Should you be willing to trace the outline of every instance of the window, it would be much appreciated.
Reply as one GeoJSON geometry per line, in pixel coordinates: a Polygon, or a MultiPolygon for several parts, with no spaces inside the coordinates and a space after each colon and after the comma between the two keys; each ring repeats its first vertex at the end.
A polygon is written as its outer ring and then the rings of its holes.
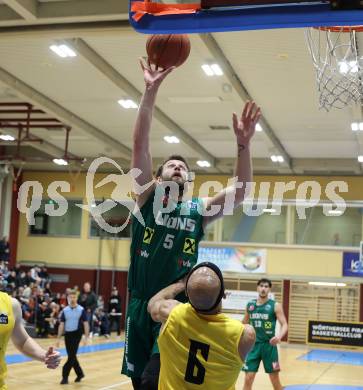
{"type": "MultiPolygon", "coordinates": [[[[117,238],[129,238],[131,235],[131,218],[129,209],[123,205],[119,204],[101,214],[106,223],[113,227],[120,227],[120,231],[116,233],[112,233],[107,231],[100,226],[90,213],[90,237],[117,238]],[[121,227],[126,223],[125,227],[121,231],[121,227]]],[[[102,202],[96,200],[96,205],[98,205],[102,202]]],[[[107,200],[106,199],[105,203],[112,202],[107,200]]]]}
{"type": "Polygon", "coordinates": [[[225,216],[223,219],[223,233],[222,237],[223,241],[242,242],[271,243],[285,243],[286,219],[287,206],[281,206],[281,213],[271,213],[265,212],[259,216],[250,216],[245,214],[242,207],[235,209],[233,216],[225,216]]]}
{"type": "Polygon", "coordinates": [[[57,203],[51,199],[42,199],[40,208],[34,213],[35,224],[29,226],[29,234],[31,235],[64,236],[80,236],[81,232],[81,227],[82,209],[76,206],[76,204],[82,204],[82,200],[73,200],[67,199],[68,207],[67,212],[62,216],[50,216],[45,213],[45,205],[54,204],[55,209],[57,209],[57,203]]]}
{"type": "Polygon", "coordinates": [[[346,209],[342,215],[338,215],[328,216],[323,213],[323,207],[317,205],[316,207],[306,209],[306,219],[300,219],[296,213],[295,218],[295,243],[301,245],[320,245],[343,246],[358,246],[362,236],[362,218],[361,209],[352,207],[346,209]]]}

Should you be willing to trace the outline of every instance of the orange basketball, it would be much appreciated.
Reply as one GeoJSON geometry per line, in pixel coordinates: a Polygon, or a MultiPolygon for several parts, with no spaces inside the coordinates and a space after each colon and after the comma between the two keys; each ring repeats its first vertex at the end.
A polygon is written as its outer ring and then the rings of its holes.
{"type": "Polygon", "coordinates": [[[190,42],[187,35],[171,34],[167,35],[153,35],[148,38],[146,48],[147,53],[150,63],[164,69],[173,66],[177,67],[184,63],[188,57],[190,52],[190,42]]]}

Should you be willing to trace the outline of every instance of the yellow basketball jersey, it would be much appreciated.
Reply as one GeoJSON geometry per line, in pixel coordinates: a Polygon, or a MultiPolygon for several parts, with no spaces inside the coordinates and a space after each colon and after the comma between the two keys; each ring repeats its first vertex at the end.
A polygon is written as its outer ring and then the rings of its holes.
{"type": "Polygon", "coordinates": [[[6,390],[5,379],[7,372],[7,368],[5,358],[6,350],[9,339],[12,333],[14,327],[15,321],[13,313],[11,297],[7,294],[3,292],[0,292],[0,390],[6,390]]]}
{"type": "Polygon", "coordinates": [[[159,336],[158,343],[160,351],[161,365],[159,384],[159,390],[190,390],[194,389],[207,390],[235,390],[235,384],[243,364],[238,352],[238,346],[244,327],[242,323],[232,319],[223,314],[209,315],[202,315],[197,313],[190,304],[179,304],[172,310],[166,323],[159,336]]]}

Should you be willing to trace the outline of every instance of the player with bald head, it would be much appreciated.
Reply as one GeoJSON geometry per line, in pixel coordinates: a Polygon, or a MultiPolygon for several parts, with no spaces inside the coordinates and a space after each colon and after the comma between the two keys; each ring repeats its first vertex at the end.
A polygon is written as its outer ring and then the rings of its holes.
{"type": "MultiPolygon", "coordinates": [[[[213,306],[216,301],[221,290],[221,283],[219,278],[215,272],[211,268],[207,267],[202,267],[195,270],[191,275],[189,279],[188,284],[187,293],[192,306],[198,310],[204,311],[213,306]]],[[[221,303],[214,310],[216,313],[220,311],[221,303]]]]}
{"type": "Polygon", "coordinates": [[[221,313],[222,305],[222,300],[225,296],[223,276],[219,268],[213,263],[205,262],[194,267],[185,280],[176,283],[162,290],[149,301],[148,309],[154,321],[163,323],[161,329],[158,341],[160,352],[161,366],[158,390],[184,390],[195,389],[197,384],[200,390],[233,390],[247,353],[252,349],[255,341],[255,332],[252,326],[243,324],[221,313]],[[189,303],[183,304],[173,299],[184,290],[189,299],[189,303]]]}

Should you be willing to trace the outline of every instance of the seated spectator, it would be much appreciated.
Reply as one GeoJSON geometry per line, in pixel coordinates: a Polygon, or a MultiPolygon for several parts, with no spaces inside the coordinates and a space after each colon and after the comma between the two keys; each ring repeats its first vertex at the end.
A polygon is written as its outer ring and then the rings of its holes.
{"type": "Polygon", "coordinates": [[[18,287],[17,284],[17,280],[15,271],[11,271],[9,275],[8,275],[6,279],[8,284],[9,285],[14,289],[18,287]]]}
{"type": "Polygon", "coordinates": [[[51,283],[49,282],[47,282],[44,287],[44,292],[47,294],[52,295],[51,286],[50,288],[51,283]]]}
{"type": "Polygon", "coordinates": [[[56,336],[58,332],[59,321],[60,311],[60,306],[54,302],[51,302],[49,306],[51,311],[49,321],[49,333],[52,335],[56,336]]]}
{"type": "Polygon", "coordinates": [[[31,276],[31,271],[28,271],[24,277],[22,277],[22,284],[28,286],[29,286],[37,281],[31,276]]]}
{"type": "Polygon", "coordinates": [[[122,317],[121,308],[121,298],[116,287],[113,287],[110,298],[108,304],[109,322],[110,320],[109,328],[110,326],[110,332],[112,332],[114,324],[116,324],[116,327],[117,335],[120,335],[121,321],[121,315],[122,317]]]}
{"type": "Polygon", "coordinates": [[[110,332],[109,321],[107,313],[103,310],[101,309],[97,309],[99,310],[98,317],[99,315],[100,327],[100,335],[102,335],[109,339],[110,336],[110,332]]]}
{"type": "Polygon", "coordinates": [[[39,306],[37,310],[37,333],[39,337],[47,337],[49,333],[50,320],[51,316],[51,310],[46,302],[42,302],[39,306]]]}

